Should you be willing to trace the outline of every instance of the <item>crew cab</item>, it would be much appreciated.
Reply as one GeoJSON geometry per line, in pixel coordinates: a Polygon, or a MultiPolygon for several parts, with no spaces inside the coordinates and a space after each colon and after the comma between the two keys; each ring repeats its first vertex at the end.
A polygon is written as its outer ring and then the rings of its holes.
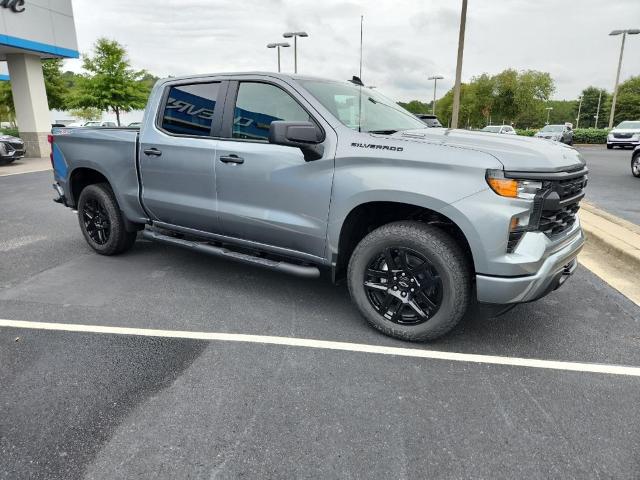
{"type": "Polygon", "coordinates": [[[538,299],[559,287],[574,270],[584,237],[577,214],[587,181],[587,169],[579,153],[565,145],[509,135],[487,135],[479,132],[427,128],[420,120],[377,91],[367,88],[355,77],[351,82],[260,72],[182,77],[160,80],[153,89],[140,129],[54,129],[51,139],[56,201],[77,211],[81,231],[88,244],[100,255],[116,255],[131,248],[139,234],[148,239],[311,279],[326,271],[336,283],[345,279],[355,306],[372,326],[396,338],[418,341],[434,339],[450,331],[463,317],[471,301],[506,308],[538,299]]]}

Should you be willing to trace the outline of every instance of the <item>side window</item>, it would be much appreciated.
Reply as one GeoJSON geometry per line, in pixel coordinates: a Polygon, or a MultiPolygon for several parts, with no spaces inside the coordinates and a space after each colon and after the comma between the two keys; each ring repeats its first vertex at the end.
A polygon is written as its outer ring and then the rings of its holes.
{"type": "Polygon", "coordinates": [[[211,135],[211,130],[220,83],[199,83],[199,84],[181,85],[170,87],[163,113],[161,127],[167,132],[173,134],[200,136],[206,137],[211,135]]]}
{"type": "Polygon", "coordinates": [[[239,87],[234,113],[234,117],[232,137],[242,139],[262,140],[267,141],[271,122],[276,121],[310,121],[309,115],[291,96],[281,89],[272,85],[262,83],[242,82],[239,87]]]}

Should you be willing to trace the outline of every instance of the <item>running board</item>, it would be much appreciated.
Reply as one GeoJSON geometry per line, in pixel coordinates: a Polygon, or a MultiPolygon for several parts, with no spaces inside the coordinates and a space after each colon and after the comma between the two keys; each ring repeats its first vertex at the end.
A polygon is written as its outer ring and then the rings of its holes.
{"type": "Polygon", "coordinates": [[[155,231],[145,229],[142,233],[143,238],[168,244],[191,249],[203,253],[218,257],[224,258],[289,274],[307,278],[319,278],[320,272],[317,267],[300,265],[283,261],[272,260],[230,250],[224,247],[218,247],[202,242],[181,239],[161,234],[155,231]]]}

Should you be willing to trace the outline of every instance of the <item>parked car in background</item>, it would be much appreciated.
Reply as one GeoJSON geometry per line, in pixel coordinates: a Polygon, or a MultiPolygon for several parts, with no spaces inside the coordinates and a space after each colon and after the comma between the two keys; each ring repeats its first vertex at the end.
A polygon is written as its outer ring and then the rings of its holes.
{"type": "Polygon", "coordinates": [[[481,131],[485,132],[501,134],[517,135],[516,131],[511,126],[507,125],[491,125],[484,127],[481,131]]]}
{"type": "Polygon", "coordinates": [[[615,146],[626,147],[634,147],[640,145],[640,121],[623,121],[610,132],[607,137],[607,148],[612,150],[615,146]]]}
{"type": "Polygon", "coordinates": [[[103,122],[99,121],[90,121],[85,123],[84,123],[83,127],[98,127],[113,128],[117,127],[117,123],[108,121],[103,122]]]}
{"type": "Polygon", "coordinates": [[[547,125],[544,127],[534,135],[534,137],[546,139],[559,142],[564,143],[568,145],[573,145],[573,141],[574,133],[572,128],[568,125],[547,125]]]}
{"type": "Polygon", "coordinates": [[[19,138],[7,135],[2,135],[0,131],[0,165],[7,165],[25,156],[25,146],[23,141],[19,138]]]}
{"type": "Polygon", "coordinates": [[[435,115],[431,114],[416,114],[417,119],[418,118],[429,127],[432,128],[441,128],[442,126],[438,119],[435,115]]]}
{"type": "Polygon", "coordinates": [[[635,177],[640,178],[640,146],[637,146],[634,150],[633,155],[632,153],[631,168],[632,173],[635,177]]]}

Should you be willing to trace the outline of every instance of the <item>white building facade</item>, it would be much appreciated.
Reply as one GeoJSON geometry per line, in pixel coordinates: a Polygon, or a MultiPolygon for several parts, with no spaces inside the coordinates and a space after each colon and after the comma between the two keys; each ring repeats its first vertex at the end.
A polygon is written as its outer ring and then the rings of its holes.
{"type": "Polygon", "coordinates": [[[47,99],[41,63],[41,59],[60,58],[78,58],[79,54],[71,0],[0,0],[0,62],[6,62],[8,67],[0,66],[0,81],[10,81],[16,113],[16,119],[21,137],[25,141],[28,157],[45,157],[48,151],[47,137],[51,128],[50,114],[47,99]]]}

